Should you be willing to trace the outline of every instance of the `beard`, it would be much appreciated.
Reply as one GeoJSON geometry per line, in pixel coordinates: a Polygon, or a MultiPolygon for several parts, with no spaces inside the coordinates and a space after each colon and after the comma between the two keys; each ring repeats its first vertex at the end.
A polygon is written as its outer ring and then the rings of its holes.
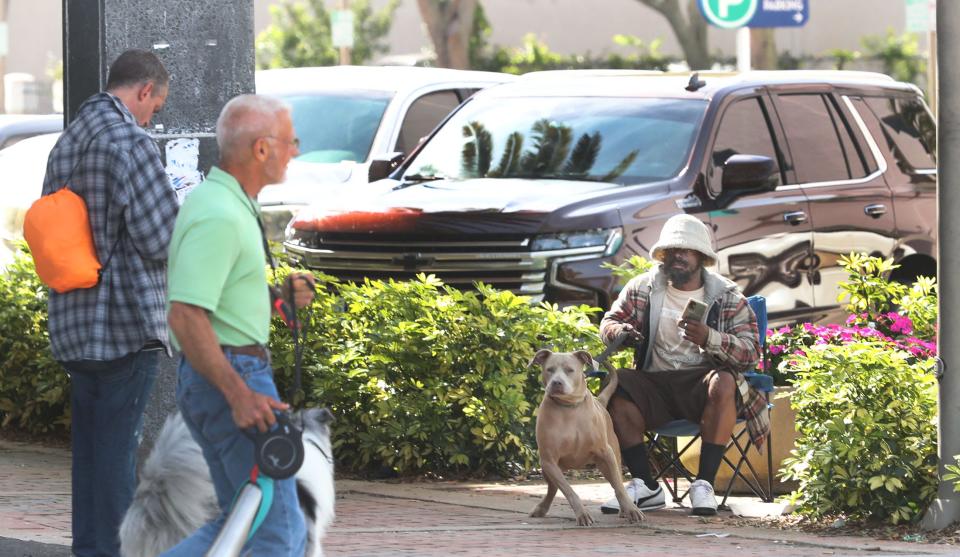
{"type": "Polygon", "coordinates": [[[682,261],[675,257],[667,256],[663,262],[663,267],[670,283],[675,287],[687,283],[698,273],[700,273],[703,266],[700,258],[693,261],[682,261]],[[675,265],[680,262],[680,267],[675,265]]]}
{"type": "Polygon", "coordinates": [[[668,267],[666,270],[667,276],[671,284],[675,286],[685,284],[689,281],[697,270],[680,269],[668,267]]]}

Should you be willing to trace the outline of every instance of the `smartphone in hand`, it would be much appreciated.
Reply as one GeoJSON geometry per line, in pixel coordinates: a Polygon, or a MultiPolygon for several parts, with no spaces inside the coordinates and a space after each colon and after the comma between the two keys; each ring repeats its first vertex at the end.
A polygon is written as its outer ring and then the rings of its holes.
{"type": "Polygon", "coordinates": [[[703,322],[706,316],[708,307],[707,304],[699,300],[691,298],[687,303],[682,314],[681,320],[695,322],[693,321],[703,322]]]}

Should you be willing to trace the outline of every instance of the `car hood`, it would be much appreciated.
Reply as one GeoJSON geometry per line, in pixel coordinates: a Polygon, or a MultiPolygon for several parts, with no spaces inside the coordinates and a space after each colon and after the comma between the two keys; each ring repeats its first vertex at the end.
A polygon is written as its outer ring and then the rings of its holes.
{"type": "Polygon", "coordinates": [[[465,223],[482,221],[504,227],[503,232],[522,230],[528,232],[539,230],[548,219],[563,219],[572,224],[571,220],[583,219],[591,222],[590,228],[619,225],[619,217],[613,205],[600,202],[607,193],[614,195],[625,190],[623,186],[611,183],[563,180],[499,179],[474,179],[462,181],[434,181],[403,186],[395,180],[384,180],[358,188],[339,188],[323,201],[314,203],[300,212],[293,221],[293,228],[300,231],[353,232],[411,232],[424,233],[449,229],[453,220],[465,223]]]}
{"type": "Polygon", "coordinates": [[[262,189],[257,198],[260,205],[266,207],[284,205],[306,205],[318,197],[328,195],[331,187],[358,180],[365,181],[367,173],[365,164],[348,161],[337,163],[321,163],[292,160],[288,166],[285,182],[268,185],[262,189]]]}

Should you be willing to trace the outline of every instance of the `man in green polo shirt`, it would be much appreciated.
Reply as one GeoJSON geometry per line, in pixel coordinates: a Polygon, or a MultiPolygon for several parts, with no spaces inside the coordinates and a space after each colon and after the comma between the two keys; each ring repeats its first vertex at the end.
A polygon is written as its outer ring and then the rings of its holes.
{"type": "MultiPolygon", "coordinates": [[[[179,212],[170,246],[168,273],[169,322],[175,346],[183,352],[178,369],[177,404],[195,440],[199,443],[209,468],[222,514],[163,555],[203,556],[221,529],[234,496],[254,467],[254,446],[242,430],[255,427],[263,432],[275,423],[275,412],[289,407],[279,399],[266,346],[269,337],[270,299],[265,270],[266,254],[256,195],[266,185],[283,181],[287,164],[299,152],[289,109],[282,101],[256,95],[241,95],[226,104],[217,122],[217,140],[220,151],[220,166],[212,168],[206,181],[189,194],[179,212]]],[[[304,520],[298,503],[294,478],[276,481],[272,507],[245,550],[253,555],[304,556],[306,536],[304,520]]],[[[289,281],[285,288],[293,288],[297,308],[312,302],[313,275],[298,273],[304,280],[289,281]]]]}

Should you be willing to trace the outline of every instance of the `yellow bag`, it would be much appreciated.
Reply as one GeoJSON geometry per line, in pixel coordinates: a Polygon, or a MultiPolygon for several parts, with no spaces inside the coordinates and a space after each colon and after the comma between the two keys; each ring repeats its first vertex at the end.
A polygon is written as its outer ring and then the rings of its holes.
{"type": "Polygon", "coordinates": [[[25,215],[24,226],[24,237],[30,248],[37,273],[43,282],[60,294],[76,289],[93,287],[98,283],[101,266],[96,253],[87,208],[83,199],[65,186],[56,192],[42,197],[33,203],[25,215]]]}

